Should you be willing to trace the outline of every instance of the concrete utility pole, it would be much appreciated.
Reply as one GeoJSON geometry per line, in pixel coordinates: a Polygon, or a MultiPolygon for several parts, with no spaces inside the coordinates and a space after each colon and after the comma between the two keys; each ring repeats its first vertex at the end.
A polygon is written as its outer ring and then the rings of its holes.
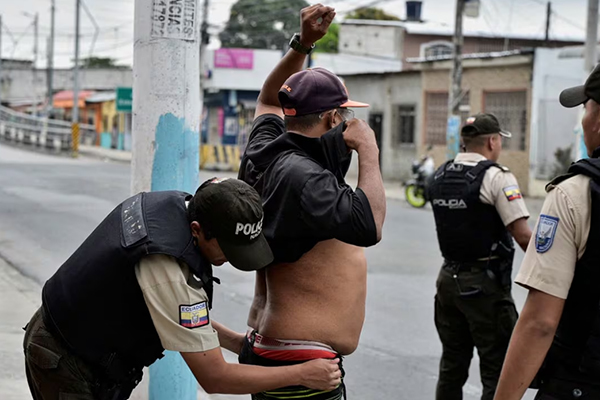
{"type": "Polygon", "coordinates": [[[455,29],[453,41],[453,62],[451,72],[451,82],[449,91],[448,104],[447,147],[447,157],[452,160],[459,151],[460,140],[459,135],[460,122],[461,122],[459,109],[462,91],[461,87],[463,70],[462,65],[463,29],[463,15],[465,0],[456,0],[455,29]]]}
{"type": "Polygon", "coordinates": [[[73,96],[72,119],[72,153],[73,157],[78,157],[79,141],[79,67],[79,45],[80,23],[80,0],[76,0],[76,5],[75,42],[75,53],[74,58],[73,81],[73,96]]]}
{"type": "Polygon", "coordinates": [[[550,0],[547,4],[546,20],[545,33],[545,42],[547,46],[549,43],[549,37],[551,20],[552,10],[551,4],[550,0]]]}
{"type": "Polygon", "coordinates": [[[48,97],[46,114],[48,116],[53,108],[53,83],[54,65],[54,61],[55,19],[55,0],[52,0],[51,11],[51,19],[50,36],[48,44],[48,50],[47,73],[47,95],[48,97]]]}
{"type": "Polygon", "coordinates": [[[34,21],[34,64],[33,62],[34,69],[37,68],[38,56],[38,41],[39,35],[38,37],[39,29],[39,14],[35,12],[34,21]]]}
{"type": "MultiPolygon", "coordinates": [[[[199,134],[201,105],[200,100],[200,24],[197,0],[183,0],[176,3],[159,0],[135,0],[134,35],[132,165],[132,192],[170,190],[176,189],[194,193],[199,185],[199,134]]],[[[151,400],[168,400],[172,399],[193,400],[197,399],[197,382],[180,355],[174,352],[167,351],[164,358],[150,366],[150,380],[149,395],[151,400]]]]}
{"type": "Polygon", "coordinates": [[[585,61],[584,65],[586,76],[593,70],[597,62],[598,26],[598,22],[599,0],[588,0],[587,30],[585,49],[585,61]]]}

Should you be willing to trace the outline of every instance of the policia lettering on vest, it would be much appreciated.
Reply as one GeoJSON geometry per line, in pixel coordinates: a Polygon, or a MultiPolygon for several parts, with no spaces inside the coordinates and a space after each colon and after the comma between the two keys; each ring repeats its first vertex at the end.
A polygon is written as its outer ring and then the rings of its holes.
{"type": "Polygon", "coordinates": [[[220,265],[227,261],[237,268],[246,271],[259,270],[272,262],[273,255],[262,233],[263,212],[260,197],[252,187],[241,181],[212,179],[204,183],[194,195],[176,191],[140,193],[118,205],[46,283],[42,293],[42,305],[27,325],[24,343],[27,379],[34,400],[56,400],[66,398],[108,400],[126,400],[142,378],[142,369],[159,359],[165,349],[180,352],[199,382],[207,392],[234,393],[252,393],[288,385],[302,385],[321,390],[330,390],[341,384],[338,360],[317,360],[301,365],[277,368],[232,365],[225,362],[219,347],[219,340],[210,317],[213,289],[212,265],[220,265]]]}
{"type": "Polygon", "coordinates": [[[546,187],[547,194],[535,232],[515,282],[530,290],[510,344],[498,389],[496,400],[520,400],[528,386],[539,389],[535,400],[600,399],[600,256],[600,66],[596,66],[584,85],[564,90],[560,96],[560,103],[565,107],[585,106],[585,112],[582,122],[586,147],[590,158],[578,161],[569,168],[568,174],[557,178],[546,187]]]}
{"type": "Polygon", "coordinates": [[[497,118],[490,114],[480,114],[468,119],[460,132],[466,151],[440,167],[435,174],[429,188],[439,244],[444,260],[436,285],[435,322],[443,348],[436,394],[436,400],[462,400],[462,388],[466,381],[474,347],[478,349],[483,390],[482,400],[492,400],[512,330],[518,317],[511,294],[510,285],[514,248],[512,235],[524,250],[532,233],[526,222],[529,215],[515,177],[504,167],[496,163],[500,155],[503,138],[510,138],[510,133],[501,130],[497,118]]]}

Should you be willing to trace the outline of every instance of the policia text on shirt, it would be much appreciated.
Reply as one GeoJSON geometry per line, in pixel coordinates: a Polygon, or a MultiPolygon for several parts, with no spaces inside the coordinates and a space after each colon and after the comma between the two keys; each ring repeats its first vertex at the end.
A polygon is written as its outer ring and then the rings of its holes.
{"type": "Polygon", "coordinates": [[[441,166],[435,174],[429,189],[435,218],[439,244],[444,260],[437,282],[437,292],[435,300],[435,322],[443,347],[436,400],[462,400],[462,387],[466,381],[474,346],[478,351],[481,361],[480,369],[483,388],[482,400],[492,400],[512,330],[517,319],[517,314],[510,290],[510,283],[514,250],[510,234],[525,249],[532,233],[525,222],[529,216],[515,177],[504,167],[496,163],[501,151],[503,138],[510,138],[510,133],[502,131],[495,116],[488,114],[480,114],[468,119],[461,133],[467,151],[441,166]]]}
{"type": "Polygon", "coordinates": [[[223,359],[217,335],[209,316],[213,290],[212,264],[220,265],[228,261],[237,268],[248,271],[260,269],[271,263],[273,256],[261,231],[263,212],[259,196],[253,188],[241,181],[212,179],[203,184],[194,195],[175,191],[140,193],[119,204],[47,282],[42,292],[42,306],[35,314],[26,328],[24,345],[27,377],[34,400],[54,400],[66,398],[109,400],[127,399],[142,377],[142,368],[160,359],[165,349],[180,352],[199,382],[207,392],[252,393],[288,385],[302,385],[321,390],[330,390],[341,384],[338,360],[316,360],[302,365],[274,368],[227,364],[223,359]]]}

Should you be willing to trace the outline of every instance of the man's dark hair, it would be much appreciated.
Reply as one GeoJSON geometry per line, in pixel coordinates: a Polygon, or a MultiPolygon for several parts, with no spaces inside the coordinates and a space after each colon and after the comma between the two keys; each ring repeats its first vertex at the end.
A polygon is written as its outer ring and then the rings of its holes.
{"type": "Polygon", "coordinates": [[[486,144],[488,138],[495,134],[481,134],[483,135],[471,136],[463,136],[462,138],[464,146],[467,149],[478,149],[482,147],[486,144]]]}
{"type": "Polygon", "coordinates": [[[313,128],[320,123],[321,118],[320,117],[321,113],[314,113],[301,116],[285,116],[285,121],[286,129],[292,131],[298,131],[300,132],[312,129],[313,128]]]}
{"type": "Polygon", "coordinates": [[[187,217],[190,224],[195,221],[199,223],[206,239],[207,240],[212,239],[211,227],[202,209],[202,206],[199,194],[201,190],[210,184],[215,178],[211,178],[203,183],[197,190],[193,197],[189,201],[187,209],[187,217]]]}

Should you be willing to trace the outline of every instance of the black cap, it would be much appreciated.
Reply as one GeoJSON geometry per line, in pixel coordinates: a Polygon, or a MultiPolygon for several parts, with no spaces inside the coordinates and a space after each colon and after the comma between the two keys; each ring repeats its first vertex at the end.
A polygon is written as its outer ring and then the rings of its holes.
{"type": "Polygon", "coordinates": [[[318,68],[307,69],[296,73],[286,80],[279,92],[279,100],[284,112],[285,116],[300,116],[319,113],[337,108],[369,107],[368,104],[354,101],[349,99],[348,92],[345,86],[339,77],[326,69],[318,68]]]}
{"type": "Polygon", "coordinates": [[[235,268],[246,271],[258,270],[267,266],[273,261],[273,255],[265,237],[262,232],[263,212],[261,198],[254,188],[239,179],[220,179],[214,178],[201,185],[189,206],[197,208],[201,217],[199,222],[208,226],[204,226],[217,241],[221,249],[228,260],[235,268]]]}
{"type": "Polygon", "coordinates": [[[480,135],[497,133],[504,137],[509,138],[513,135],[509,132],[501,129],[498,119],[494,115],[490,114],[481,113],[474,116],[467,118],[460,134],[464,137],[474,137],[480,135]]]}
{"type": "Polygon", "coordinates": [[[570,108],[575,107],[584,103],[591,98],[598,103],[600,103],[600,63],[594,69],[586,81],[584,85],[582,85],[566,89],[562,91],[559,97],[560,104],[565,107],[570,108]]]}

